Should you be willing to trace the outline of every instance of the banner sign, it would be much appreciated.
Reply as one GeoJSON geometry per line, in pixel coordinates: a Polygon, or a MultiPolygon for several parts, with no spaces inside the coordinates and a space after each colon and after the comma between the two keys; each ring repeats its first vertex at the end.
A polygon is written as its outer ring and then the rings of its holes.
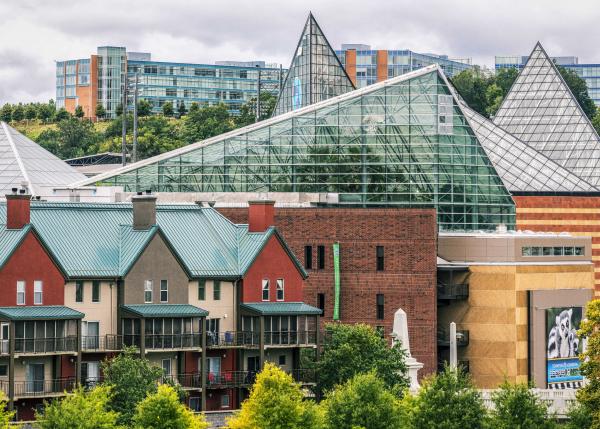
{"type": "Polygon", "coordinates": [[[334,303],[333,320],[339,320],[340,316],[340,252],[339,243],[337,242],[333,244],[334,275],[334,303]]]}
{"type": "Polygon", "coordinates": [[[558,383],[578,382],[584,379],[580,373],[579,348],[579,340],[577,333],[582,317],[583,311],[581,307],[561,307],[559,308],[551,308],[546,310],[546,336],[547,340],[546,344],[547,356],[547,380],[548,388],[554,388],[561,387],[558,383]]]}

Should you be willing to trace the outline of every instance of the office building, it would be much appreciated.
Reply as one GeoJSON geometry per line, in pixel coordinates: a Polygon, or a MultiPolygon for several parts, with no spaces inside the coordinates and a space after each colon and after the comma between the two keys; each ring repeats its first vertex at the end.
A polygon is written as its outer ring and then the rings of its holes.
{"type": "Polygon", "coordinates": [[[117,107],[122,104],[124,84],[128,85],[128,108],[132,109],[134,84],[137,75],[138,99],[150,101],[154,113],[162,112],[162,105],[167,102],[173,103],[175,110],[182,101],[187,109],[195,102],[202,106],[206,106],[225,103],[232,114],[238,114],[242,104],[256,97],[260,72],[261,90],[277,95],[283,72],[278,65],[266,65],[263,61],[247,62],[224,61],[213,64],[201,64],[153,61],[150,53],[127,51],[125,47],[98,47],[96,54],[84,59],[62,61],[56,62],[56,108],[65,108],[72,114],[78,105],[83,108],[85,117],[95,119],[96,104],[100,104],[105,108],[107,118],[115,118],[117,107]]]}
{"type": "Polygon", "coordinates": [[[446,75],[451,77],[465,70],[472,68],[471,59],[451,59],[445,55],[441,55],[417,53],[410,50],[373,50],[370,45],[356,44],[342,44],[341,49],[336,51],[351,80],[356,87],[361,88],[379,82],[434,64],[439,65],[446,75]]]}

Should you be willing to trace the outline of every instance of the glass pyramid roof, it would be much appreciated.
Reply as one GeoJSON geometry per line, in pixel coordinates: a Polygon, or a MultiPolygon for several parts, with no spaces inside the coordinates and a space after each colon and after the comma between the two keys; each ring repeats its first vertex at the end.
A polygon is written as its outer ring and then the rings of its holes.
{"type": "Polygon", "coordinates": [[[504,100],[493,121],[508,132],[595,186],[600,184],[600,139],[557,69],[538,41],[530,56],[504,100]]]}
{"type": "Polygon", "coordinates": [[[599,192],[600,190],[558,164],[549,158],[518,139],[461,102],[461,108],[479,141],[506,187],[511,193],[526,192],[599,192]]]}
{"type": "Polygon", "coordinates": [[[331,98],[353,90],[354,86],[334,51],[330,45],[311,12],[306,22],[284,82],[273,115],[275,116],[331,98]]]}
{"type": "Polygon", "coordinates": [[[499,223],[515,226],[514,202],[471,128],[439,67],[434,65],[363,88],[200,142],[88,179],[72,186],[94,184],[123,187],[126,192],[149,189],[159,192],[296,192],[337,194],[339,206],[370,206],[433,207],[437,209],[439,226],[443,229],[492,229],[499,223]]]}
{"type": "Polygon", "coordinates": [[[33,195],[48,195],[52,188],[65,186],[76,181],[84,180],[86,176],[80,173],[60,159],[23,135],[2,121],[0,127],[0,198],[10,192],[12,188],[18,188],[25,185],[33,195]]]}

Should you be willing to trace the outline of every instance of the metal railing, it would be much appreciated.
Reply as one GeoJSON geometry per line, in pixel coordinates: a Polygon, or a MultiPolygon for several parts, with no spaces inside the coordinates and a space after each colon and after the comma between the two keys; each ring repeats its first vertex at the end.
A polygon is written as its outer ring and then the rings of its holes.
{"type": "Polygon", "coordinates": [[[82,336],[82,350],[90,352],[91,351],[117,351],[123,349],[123,340],[122,336],[116,335],[107,335],[101,336],[82,336]]]}
{"type": "MultiPolygon", "coordinates": [[[[207,388],[219,389],[222,388],[229,388],[247,386],[254,384],[258,371],[222,371],[218,373],[207,373],[207,388]]],[[[316,380],[316,375],[315,370],[307,369],[297,369],[295,370],[287,371],[295,381],[301,384],[313,384],[316,380]]]]}
{"type": "Polygon", "coordinates": [[[207,347],[249,347],[258,346],[260,337],[258,332],[244,331],[213,332],[209,331],[207,334],[207,347]]]}
{"type": "Polygon", "coordinates": [[[437,282],[437,300],[454,300],[467,299],[469,295],[469,283],[451,283],[437,282]]]}
{"type": "MultiPolygon", "coordinates": [[[[42,397],[72,391],[76,385],[76,381],[74,377],[70,377],[68,378],[63,378],[47,380],[15,381],[14,384],[14,396],[19,398],[30,397],[42,397]]],[[[9,391],[9,382],[4,380],[0,382],[0,388],[8,397],[9,391]]]]}
{"type": "MultiPolygon", "coordinates": [[[[450,334],[449,330],[437,330],[437,344],[441,346],[450,347],[450,334]]],[[[469,330],[457,330],[457,346],[462,347],[469,345],[469,330]]]]}
{"type": "Polygon", "coordinates": [[[185,388],[197,389],[201,388],[201,375],[198,371],[197,373],[185,373],[174,375],[166,375],[162,376],[161,381],[163,383],[170,383],[177,384],[185,388]]]}
{"type": "MultiPolygon", "coordinates": [[[[180,349],[201,348],[201,333],[185,333],[183,334],[146,334],[144,337],[146,350],[180,349]]],[[[141,347],[141,336],[136,334],[128,334],[122,336],[122,345],[128,346],[141,347]]]]}
{"type": "MultiPolygon", "coordinates": [[[[15,353],[20,354],[33,354],[50,353],[73,352],[77,351],[77,336],[66,336],[68,337],[48,338],[24,338],[26,339],[20,338],[15,339],[15,353]]],[[[8,347],[3,344],[0,350],[3,355],[5,355],[9,353],[8,347]]]]}
{"type": "MultiPolygon", "coordinates": [[[[576,402],[576,389],[542,389],[534,388],[530,390],[548,405],[548,410],[549,414],[554,414],[559,418],[565,418],[570,410],[576,402]]],[[[489,409],[494,409],[495,407],[492,397],[493,393],[497,390],[491,389],[479,389],[485,406],[489,409]]]]}
{"type": "Polygon", "coordinates": [[[275,346],[283,345],[281,346],[290,345],[316,345],[316,331],[265,331],[265,345],[275,346]]]}

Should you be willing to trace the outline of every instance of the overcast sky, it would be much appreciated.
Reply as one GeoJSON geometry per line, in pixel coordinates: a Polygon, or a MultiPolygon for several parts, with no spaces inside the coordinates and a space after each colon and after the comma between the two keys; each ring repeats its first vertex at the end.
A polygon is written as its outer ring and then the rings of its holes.
{"type": "Polygon", "coordinates": [[[475,63],[493,66],[494,55],[528,54],[539,39],[550,55],[577,55],[581,62],[600,62],[600,2],[584,0],[426,0],[255,0],[251,1],[213,0],[96,0],[0,0],[0,103],[13,102],[45,101],[55,97],[55,60],[89,57],[101,45],[126,46],[129,51],[150,51],[154,60],[207,63],[219,60],[263,60],[288,65],[307,14],[311,10],[334,48],[339,48],[341,43],[368,43],[375,49],[409,49],[419,52],[432,52],[457,57],[471,57],[475,63]]]}

